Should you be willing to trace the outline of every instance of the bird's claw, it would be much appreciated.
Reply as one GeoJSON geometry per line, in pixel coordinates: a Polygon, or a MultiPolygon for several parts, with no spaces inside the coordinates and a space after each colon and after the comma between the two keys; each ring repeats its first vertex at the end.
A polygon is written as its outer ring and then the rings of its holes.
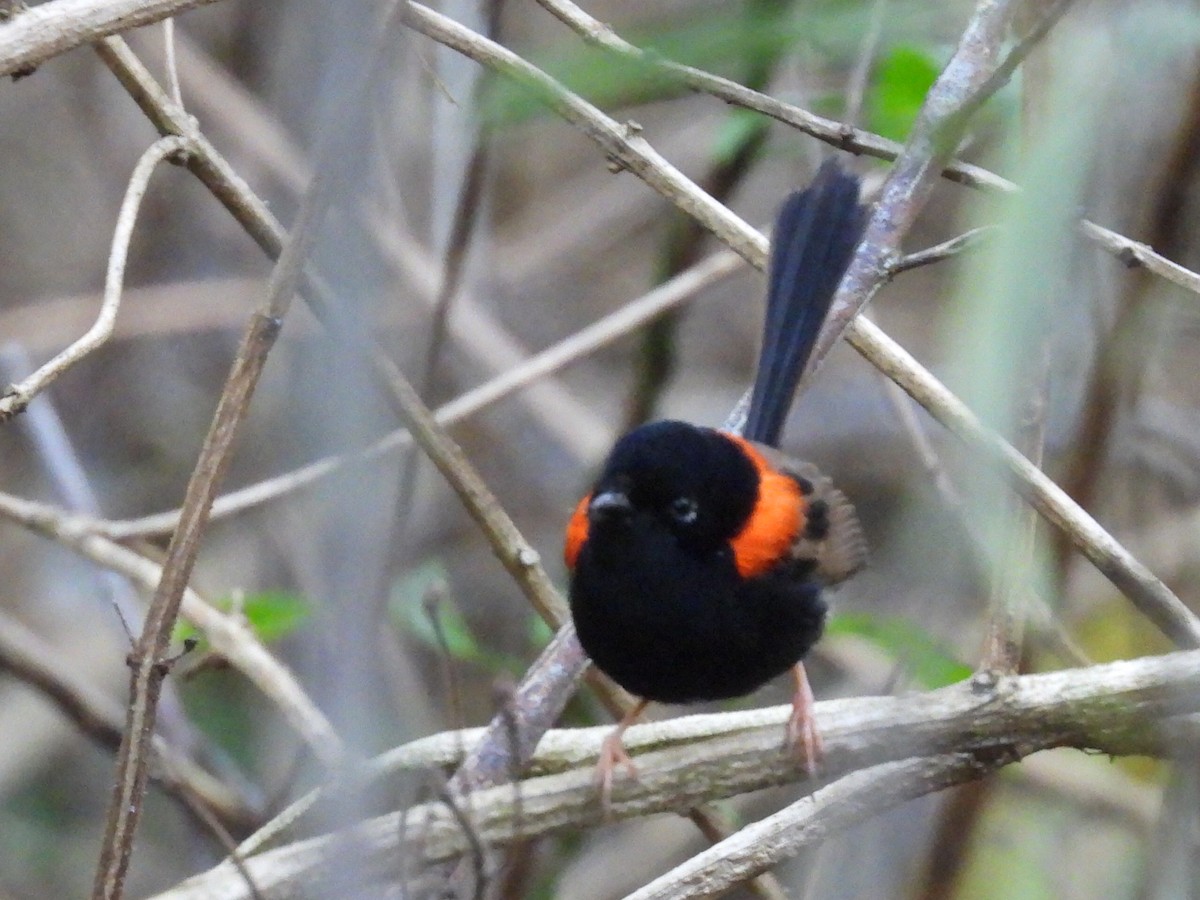
{"type": "Polygon", "coordinates": [[[787,727],[787,745],[796,755],[806,774],[810,777],[815,777],[818,773],[823,752],[823,742],[810,709],[793,708],[787,727]]]}

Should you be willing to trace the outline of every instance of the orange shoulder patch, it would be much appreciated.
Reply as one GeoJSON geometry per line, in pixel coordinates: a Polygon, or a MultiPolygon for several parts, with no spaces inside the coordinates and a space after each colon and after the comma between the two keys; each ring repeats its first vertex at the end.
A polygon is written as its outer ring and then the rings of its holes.
{"type": "Polygon", "coordinates": [[[741,575],[748,578],[762,574],[787,556],[793,544],[801,532],[805,521],[804,500],[798,484],[790,477],[775,470],[753,444],[736,435],[725,435],[739,446],[756,467],[760,478],[758,498],[753,511],[741,531],[731,542],[737,568],[741,575]]]}
{"type": "Polygon", "coordinates": [[[564,554],[565,563],[569,570],[574,569],[579,553],[588,536],[589,525],[587,512],[591,497],[590,493],[583,497],[577,505],[566,527],[564,554]]]}

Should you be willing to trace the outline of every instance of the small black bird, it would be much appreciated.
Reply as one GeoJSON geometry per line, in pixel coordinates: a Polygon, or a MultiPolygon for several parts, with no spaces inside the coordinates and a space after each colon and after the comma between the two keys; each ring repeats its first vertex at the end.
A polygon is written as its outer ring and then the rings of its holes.
{"type": "Polygon", "coordinates": [[[865,546],[852,505],[812,465],[788,460],[775,450],[790,404],[836,289],[865,227],[866,211],[858,202],[859,181],[829,160],[806,190],[791,195],[781,210],[773,237],[764,337],[744,436],[670,420],[633,429],[616,443],[591,491],[580,501],[567,527],[565,557],[570,573],[570,607],[581,644],[599,668],[642,700],[605,740],[596,773],[606,802],[617,763],[637,772],[621,741],[625,730],[650,701],[678,703],[742,696],[791,668],[796,685],[787,735],[808,770],[814,767],[822,748],[812,715],[813,698],[801,660],[822,633],[827,610],[821,589],[846,579],[865,563],[865,546]]]}

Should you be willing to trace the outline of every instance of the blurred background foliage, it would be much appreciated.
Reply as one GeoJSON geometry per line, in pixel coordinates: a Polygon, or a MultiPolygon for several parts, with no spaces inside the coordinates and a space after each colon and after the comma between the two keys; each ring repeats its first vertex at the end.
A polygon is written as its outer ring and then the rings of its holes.
{"type": "MultiPolygon", "coordinates": [[[[961,153],[1027,185],[1022,199],[1002,204],[944,182],[908,242],[913,251],[980,224],[1004,224],[980,252],[900,276],[872,306],[879,323],[1009,433],[1021,430],[1030,399],[1041,401],[1045,468],[1196,608],[1200,436],[1197,298],[1118,263],[1077,238],[1079,211],[1195,269],[1200,109],[1193,2],[1091,0],[1072,12],[1019,76],[977,116],[961,153]]],[[[611,172],[595,149],[527,92],[412,34],[398,35],[384,82],[370,99],[338,96],[375,19],[375,4],[227,0],[181,18],[179,57],[185,104],[249,183],[290,222],[320,133],[340,103],[370,104],[359,156],[338,161],[340,192],[314,257],[350,321],[380,337],[414,380],[427,371],[426,401],[440,404],[628,302],[718,247],[631,175],[611,172]],[[477,147],[488,149],[462,281],[439,344],[433,306],[464,171],[477,147]]],[[[549,637],[431,466],[416,464],[413,490],[403,489],[398,452],[211,526],[194,583],[201,594],[244,615],[364,755],[491,715],[497,682],[517,678],[549,637]]],[[[954,489],[939,491],[879,375],[841,346],[797,405],[785,448],[818,462],[858,504],[872,543],[872,569],[845,587],[811,668],[820,698],[928,689],[966,678],[980,659],[990,601],[1012,525],[1007,494],[921,412],[916,415],[954,489]]],[[[1061,752],[1042,754],[984,784],[914,802],[837,837],[780,870],[795,897],[1173,898],[1192,891],[1197,856],[1191,822],[1196,788],[1189,767],[1061,752]]],[[[246,312],[263,293],[268,266],[250,241],[186,173],[156,174],[134,241],[117,338],[34,404],[59,418],[102,515],[121,518],[167,509],[179,502],[246,312]]],[[[80,333],[96,311],[115,211],[133,164],[154,133],[93,54],[81,48],[0,89],[0,341],[10,382],[80,333]]],[[[746,270],[707,289],[690,305],[453,429],[545,560],[557,560],[563,524],[607,446],[621,429],[655,415],[719,424],[747,384],[758,338],[761,280],[746,270]]],[[[716,72],[820,113],[902,141],[971,11],[966,0],[596,1],[586,9],[650,54],[716,72]]],[[[830,150],[797,132],[692,92],[654,68],[588,48],[536,4],[509,1],[500,16],[499,39],[620,120],[635,120],[655,148],[743,217],[760,226],[830,150]]],[[[81,896],[90,884],[114,762],[28,686],[0,674],[0,899],[81,896]]],[[[227,484],[238,487],[373,440],[397,425],[363,367],[298,309],[271,361],[227,484]]],[[[274,709],[201,642],[172,680],[180,702],[164,727],[262,818],[312,784],[319,771],[274,709]]],[[[109,601],[123,587],[52,544],[0,522],[0,611],[39,633],[63,666],[124,703],[126,637],[109,601]]],[[[1022,669],[1035,671],[1164,651],[1167,645],[1125,601],[1043,527],[1032,567],[1017,580],[1031,613],[1022,669]]],[[[687,824],[667,817],[517,848],[498,896],[619,897],[699,847],[687,824]]],[[[150,894],[221,858],[221,848],[185,813],[153,790],[132,868],[131,895],[150,894]]],[[[32,414],[0,430],[0,490],[69,506],[70,453],[39,440],[32,414]]],[[[729,804],[747,822],[798,794],[793,788],[729,804]]],[[[135,49],[161,73],[161,29],[130,35],[135,49]]],[[[466,0],[447,0],[442,10],[477,29],[486,12],[466,0]]],[[[586,693],[568,711],[572,724],[605,720],[586,693]]],[[[429,784],[399,784],[384,802],[412,802],[429,784]]],[[[886,165],[849,159],[875,191],[886,165]]],[[[777,684],[739,705],[783,702],[777,684]]],[[[155,556],[163,540],[135,544],[155,556]]]]}

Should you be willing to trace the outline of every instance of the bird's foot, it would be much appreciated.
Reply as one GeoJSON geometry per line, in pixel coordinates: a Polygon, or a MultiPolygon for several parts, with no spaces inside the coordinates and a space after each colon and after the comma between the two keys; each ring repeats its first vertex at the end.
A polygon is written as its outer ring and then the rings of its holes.
{"type": "Polygon", "coordinates": [[[793,696],[792,711],[787,724],[787,744],[797,756],[808,777],[813,777],[818,773],[820,761],[823,754],[823,743],[816,724],[814,711],[815,700],[802,663],[797,663],[793,670],[795,688],[793,696]]]}
{"type": "Polygon", "coordinates": [[[623,767],[631,779],[638,779],[638,769],[623,745],[623,728],[618,727],[605,737],[601,745],[595,773],[595,782],[606,818],[611,813],[611,797],[614,772],[618,766],[623,767]]]}

